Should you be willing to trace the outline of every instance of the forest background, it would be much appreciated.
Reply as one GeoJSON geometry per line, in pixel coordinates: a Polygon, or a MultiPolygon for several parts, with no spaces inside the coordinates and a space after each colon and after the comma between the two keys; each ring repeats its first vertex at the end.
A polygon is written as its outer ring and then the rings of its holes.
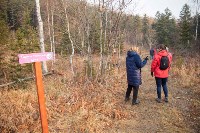
{"type": "MultiPolygon", "coordinates": [[[[127,5],[132,1],[119,1],[119,3],[112,1],[101,1],[97,2],[93,5],[84,1],[61,1],[46,0],[40,2],[41,9],[41,13],[44,26],[44,38],[45,50],[49,52],[50,51],[62,56],[66,56],[70,55],[71,69],[74,76],[76,75],[76,71],[73,70],[73,58],[74,54],[84,56],[86,60],[87,69],[92,69],[92,60],[90,59],[92,54],[99,55],[101,59],[100,63],[101,75],[109,62],[114,48],[117,52],[120,59],[120,54],[123,52],[123,44],[129,44],[149,48],[153,45],[162,43],[174,50],[179,50],[182,55],[188,56],[190,50],[195,52],[190,56],[196,56],[195,53],[198,53],[199,49],[199,20],[198,9],[195,16],[191,16],[191,10],[188,4],[184,5],[180,13],[180,17],[177,21],[167,7],[163,13],[157,12],[155,18],[151,18],[146,15],[142,16],[131,14],[126,14],[125,10],[127,5]]],[[[17,0],[1,0],[0,7],[1,12],[0,17],[1,30],[0,41],[1,46],[0,59],[1,59],[0,66],[0,78],[1,84],[26,77],[32,72],[32,68],[31,64],[21,66],[18,62],[17,54],[22,53],[32,53],[41,51],[38,35],[38,24],[36,10],[35,1],[17,0]]],[[[198,6],[199,3],[193,2],[198,6]]],[[[49,70],[53,69],[53,65],[49,70]]]]}

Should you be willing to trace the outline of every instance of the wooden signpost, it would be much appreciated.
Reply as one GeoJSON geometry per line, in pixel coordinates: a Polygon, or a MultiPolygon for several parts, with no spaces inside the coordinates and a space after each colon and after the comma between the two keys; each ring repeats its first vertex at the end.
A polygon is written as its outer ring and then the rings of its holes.
{"type": "Polygon", "coordinates": [[[35,72],[36,82],[38,98],[39,107],[40,111],[40,115],[42,128],[43,133],[48,133],[48,129],[47,114],[45,103],[44,87],[43,84],[42,80],[42,76],[41,61],[53,60],[53,52],[46,52],[42,53],[38,53],[24,54],[20,54],[18,55],[19,59],[19,63],[22,64],[26,63],[30,63],[34,62],[35,72]]]}

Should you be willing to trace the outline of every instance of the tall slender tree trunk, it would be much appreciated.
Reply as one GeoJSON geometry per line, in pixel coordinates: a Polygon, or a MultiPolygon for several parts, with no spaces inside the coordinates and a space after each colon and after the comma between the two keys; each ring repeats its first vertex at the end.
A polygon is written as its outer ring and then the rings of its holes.
{"type": "Polygon", "coordinates": [[[197,16],[195,17],[197,17],[196,30],[195,41],[197,41],[198,33],[198,22],[199,24],[198,20],[199,22],[198,17],[198,13],[197,16]]]}
{"type": "MultiPolygon", "coordinates": [[[[52,5],[50,10],[49,12],[49,8],[47,8],[48,16],[48,23],[50,40],[51,48],[51,52],[53,52],[53,56],[52,67],[53,67],[54,62],[55,64],[55,39],[54,28],[54,1],[52,1],[53,3],[50,5],[52,5]],[[51,24],[50,21],[50,16],[51,15],[51,24]],[[52,13],[50,14],[48,13],[52,13]]],[[[48,4],[47,7],[50,7],[48,6],[49,4],[48,4]]],[[[48,2],[48,0],[46,1],[48,2]]]]}
{"type": "MultiPolygon", "coordinates": [[[[86,31],[83,30],[85,25],[85,22],[82,18],[82,24],[80,25],[79,32],[81,40],[81,46],[82,50],[81,50],[84,55],[85,40],[85,36],[84,32],[86,31]],[[81,30],[82,30],[82,31],[81,32],[81,30]]],[[[82,11],[81,11],[79,5],[78,7],[78,11],[80,15],[81,13],[82,12],[84,12],[82,11]]],[[[86,5],[84,11],[85,12],[86,14],[86,5]]]]}
{"type": "MultiPolygon", "coordinates": [[[[86,34],[86,38],[84,34],[82,35],[83,37],[82,43],[88,42],[87,43],[87,62],[86,67],[87,73],[86,71],[87,78],[93,78],[93,70],[92,55],[91,51],[90,38],[89,40],[90,34],[90,24],[89,20],[90,22],[89,18],[90,19],[87,14],[87,6],[85,6],[85,23],[84,25],[86,26],[85,30],[86,34]]],[[[85,46],[85,44],[82,44],[82,48],[86,47],[85,46]]]]}
{"type": "MultiPolygon", "coordinates": [[[[107,9],[105,11],[104,51],[105,51],[105,49],[107,48],[107,19],[108,19],[107,9]]],[[[107,8],[107,7],[106,7],[107,8]]]]}
{"type": "Polygon", "coordinates": [[[107,38],[107,34],[108,20],[108,15],[107,10],[107,6],[106,4],[105,17],[105,25],[104,38],[104,51],[108,52],[107,53],[107,58],[105,64],[105,69],[109,68],[108,67],[108,63],[110,59],[109,46],[108,48],[107,38]]]}
{"type": "MultiPolygon", "coordinates": [[[[53,49],[53,41],[52,28],[50,27],[54,27],[50,24],[50,17],[49,4],[49,0],[47,0],[47,18],[48,28],[48,32],[50,44],[51,52],[53,52],[53,56],[52,65],[51,63],[52,67],[53,70],[53,67],[55,59],[54,56],[55,58],[54,54],[55,56],[53,49]]],[[[53,22],[53,18],[51,21],[53,22]]],[[[52,10],[51,13],[52,15],[52,10]]]]}
{"type": "Polygon", "coordinates": [[[100,17],[100,70],[102,75],[103,71],[103,45],[102,42],[103,44],[102,39],[103,34],[102,21],[102,13],[101,12],[99,13],[100,17]]]}
{"type": "Polygon", "coordinates": [[[85,36],[82,32],[81,37],[82,35],[81,44],[82,50],[83,52],[82,53],[84,54],[85,40],[85,36]]]}
{"type": "MultiPolygon", "coordinates": [[[[36,8],[37,16],[39,27],[39,32],[40,44],[40,48],[42,53],[45,52],[44,39],[43,24],[42,17],[41,19],[40,6],[40,1],[39,0],[35,0],[36,4],[36,8]]],[[[47,68],[46,61],[43,61],[42,66],[43,73],[47,73],[48,72],[47,68]]]]}
{"type": "Polygon", "coordinates": [[[100,26],[100,62],[99,69],[102,75],[103,73],[103,46],[102,41],[103,31],[102,18],[102,14],[103,6],[101,4],[101,0],[99,0],[99,12],[100,26]]]}
{"type": "Polygon", "coordinates": [[[72,38],[71,39],[70,26],[69,21],[67,13],[66,6],[65,4],[67,4],[63,1],[65,0],[62,0],[64,8],[66,21],[67,23],[67,29],[66,29],[68,33],[69,38],[71,43],[72,52],[70,56],[70,60],[71,70],[74,77],[73,61],[74,51],[74,44],[72,38]]]}
{"type": "Polygon", "coordinates": [[[55,63],[55,40],[54,27],[54,9],[52,9],[51,12],[51,18],[52,22],[51,20],[52,32],[52,43],[53,51],[53,55],[54,59],[53,57],[55,63]]]}
{"type": "Polygon", "coordinates": [[[53,52],[53,46],[52,41],[51,28],[50,21],[49,8],[49,0],[47,0],[47,18],[48,28],[48,32],[50,44],[51,52],[53,52]]]}
{"type": "Polygon", "coordinates": [[[196,30],[195,41],[197,41],[198,33],[198,22],[199,24],[198,20],[199,22],[198,17],[199,11],[198,0],[196,0],[196,22],[197,20],[196,25],[196,30]]]}

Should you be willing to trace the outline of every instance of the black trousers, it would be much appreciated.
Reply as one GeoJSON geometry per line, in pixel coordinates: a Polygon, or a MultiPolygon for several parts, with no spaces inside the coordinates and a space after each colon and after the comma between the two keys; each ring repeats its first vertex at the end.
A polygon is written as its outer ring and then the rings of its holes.
{"type": "Polygon", "coordinates": [[[129,98],[132,90],[133,88],[133,100],[131,101],[135,102],[137,99],[138,94],[139,86],[128,85],[128,87],[126,93],[126,98],[129,98]]]}

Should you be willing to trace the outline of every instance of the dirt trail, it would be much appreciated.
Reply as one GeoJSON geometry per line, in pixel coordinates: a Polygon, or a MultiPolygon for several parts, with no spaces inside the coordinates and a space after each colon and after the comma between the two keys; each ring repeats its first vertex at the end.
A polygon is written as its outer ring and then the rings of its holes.
{"type": "MultiPolygon", "coordinates": [[[[174,75],[170,75],[168,82],[169,99],[169,103],[161,102],[163,103],[157,103],[155,100],[156,96],[156,86],[154,77],[151,77],[150,72],[150,67],[151,61],[149,60],[146,66],[142,70],[142,79],[143,83],[140,87],[139,93],[138,97],[140,101],[140,105],[131,105],[131,100],[125,104],[124,98],[127,85],[126,80],[125,59],[125,55],[123,55],[122,65],[120,71],[114,73],[112,78],[109,77],[105,79],[106,85],[101,85],[97,88],[93,86],[88,87],[79,94],[84,93],[82,99],[82,103],[88,103],[80,108],[70,115],[67,113],[61,117],[58,117],[55,119],[61,121],[61,123],[72,124],[69,128],[73,127],[76,132],[81,132],[81,124],[83,127],[84,131],[89,132],[119,133],[186,133],[194,133],[198,132],[199,124],[191,118],[191,96],[193,96],[190,89],[178,87],[177,79],[171,77],[174,75]],[[89,104],[88,114],[83,110],[81,110],[89,104]],[[73,120],[76,124],[71,123],[73,120]],[[93,94],[95,97],[91,97],[93,94]],[[121,112],[122,116],[119,116],[121,112]],[[89,106],[92,105],[91,109],[89,106]],[[89,101],[86,100],[89,98],[89,101]]],[[[64,104],[66,110],[70,110],[67,108],[73,108],[73,105],[67,106],[64,104]]],[[[50,124],[51,129],[55,129],[55,124],[50,124]]],[[[66,129],[59,131],[64,133],[70,131],[66,129]]],[[[75,95],[77,93],[75,91],[68,95],[75,95]]],[[[65,87],[63,87],[62,94],[65,93],[65,87]]],[[[163,90],[162,92],[162,98],[164,98],[163,90]]],[[[147,53],[142,55],[148,55],[147,53]]],[[[117,70],[117,67],[113,69],[117,70]]],[[[72,91],[71,89],[68,91],[72,91]]]]}
{"type": "MultiPolygon", "coordinates": [[[[143,83],[140,87],[139,93],[138,96],[140,100],[140,104],[132,106],[130,101],[127,103],[125,103],[124,110],[127,110],[128,113],[131,113],[135,115],[133,119],[128,120],[124,120],[116,122],[116,124],[115,129],[110,132],[129,133],[172,133],[176,132],[185,133],[193,133],[198,132],[190,126],[190,125],[195,123],[191,123],[191,120],[188,121],[190,114],[190,105],[188,91],[187,89],[177,88],[176,80],[169,77],[168,83],[169,99],[169,103],[165,103],[163,100],[162,103],[158,103],[155,101],[156,95],[157,97],[155,81],[154,77],[151,77],[150,72],[150,67],[151,61],[148,61],[147,65],[143,68],[142,69],[142,77],[143,83]]],[[[164,98],[164,94],[162,89],[162,98],[164,98]]],[[[122,104],[124,104],[123,101],[122,104]]]]}

